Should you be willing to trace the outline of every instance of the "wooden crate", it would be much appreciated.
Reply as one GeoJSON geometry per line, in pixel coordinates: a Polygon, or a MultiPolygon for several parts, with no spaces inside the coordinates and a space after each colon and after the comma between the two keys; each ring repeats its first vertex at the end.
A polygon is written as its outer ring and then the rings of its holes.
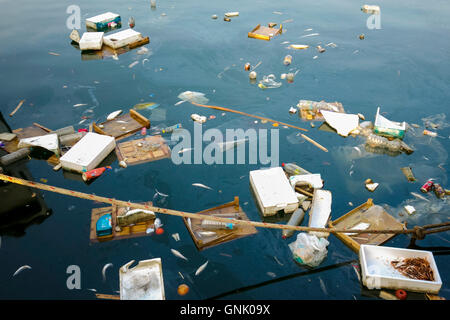
{"type": "Polygon", "coordinates": [[[271,27],[261,26],[259,23],[252,31],[248,33],[248,37],[251,38],[259,39],[268,41],[273,37],[279,34],[281,34],[282,30],[282,26],[281,24],[279,29],[271,27]]]}
{"type": "MultiPolygon", "coordinates": [[[[114,205],[108,207],[96,208],[92,209],[91,214],[90,243],[92,243],[109,241],[114,240],[118,240],[146,236],[150,236],[145,232],[149,228],[154,228],[154,220],[138,223],[134,225],[125,227],[124,226],[120,232],[115,231],[117,216],[123,215],[127,212],[127,208],[114,205]],[[97,237],[96,232],[96,224],[99,218],[103,215],[111,212],[112,231],[112,235],[97,237]]],[[[146,202],[141,204],[152,206],[152,202],[146,202]]]]}
{"type": "Polygon", "coordinates": [[[123,160],[129,165],[133,165],[159,160],[165,158],[170,158],[171,154],[171,150],[160,135],[155,136],[146,136],[145,138],[134,140],[132,140],[120,143],[116,146],[116,154],[119,162],[123,160]],[[154,144],[159,143],[161,147],[155,150],[145,150],[145,146],[139,146],[139,144],[143,144],[145,143],[154,144]]]}
{"type": "Polygon", "coordinates": [[[22,139],[45,135],[51,132],[51,130],[40,125],[36,123],[32,124],[34,125],[24,128],[20,128],[13,130],[13,133],[17,134],[16,138],[8,142],[6,141],[4,142],[5,146],[5,150],[9,153],[11,153],[17,151],[18,149],[17,147],[20,140],[22,139]]]}
{"type": "Polygon", "coordinates": [[[130,136],[144,127],[150,128],[150,121],[145,117],[140,114],[136,111],[132,109],[130,109],[128,114],[126,113],[119,116],[112,120],[107,121],[100,124],[93,123],[93,130],[100,134],[108,135],[113,137],[117,140],[120,140],[130,136]],[[102,129],[100,125],[104,127],[102,129]]]}
{"type": "MultiPolygon", "coordinates": [[[[361,244],[376,245],[381,245],[397,235],[395,234],[379,234],[361,233],[353,235],[350,235],[342,233],[335,233],[336,237],[342,241],[345,245],[358,254],[359,252],[361,244]]],[[[373,206],[373,200],[369,198],[367,202],[357,207],[334,221],[329,221],[328,225],[330,228],[345,229],[350,229],[360,222],[365,218],[365,213],[369,208],[373,206]]],[[[385,211],[383,211],[382,218],[383,221],[377,221],[382,225],[375,229],[384,229],[399,230],[406,229],[406,225],[399,222],[385,211]]],[[[372,225],[368,228],[372,228],[373,221],[368,221],[372,225]]]]}
{"type": "MultiPolygon", "coordinates": [[[[257,233],[256,227],[249,225],[241,225],[235,224],[231,230],[216,230],[218,235],[207,238],[198,236],[197,231],[202,231],[201,226],[201,220],[197,219],[190,219],[191,223],[191,228],[187,218],[182,218],[198,250],[201,250],[236,239],[252,235],[257,233]]],[[[234,201],[196,213],[204,215],[213,215],[234,213],[238,214],[238,219],[245,220],[249,220],[245,213],[239,205],[239,197],[235,197],[234,201]]]]}

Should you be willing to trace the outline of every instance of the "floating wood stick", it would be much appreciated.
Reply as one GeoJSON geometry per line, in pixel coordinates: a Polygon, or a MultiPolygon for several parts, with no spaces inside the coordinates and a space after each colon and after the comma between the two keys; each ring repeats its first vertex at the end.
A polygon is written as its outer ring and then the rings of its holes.
{"type": "Polygon", "coordinates": [[[21,107],[25,101],[25,99],[24,99],[22,100],[21,100],[15,109],[10,113],[10,117],[12,117],[21,107]]]}

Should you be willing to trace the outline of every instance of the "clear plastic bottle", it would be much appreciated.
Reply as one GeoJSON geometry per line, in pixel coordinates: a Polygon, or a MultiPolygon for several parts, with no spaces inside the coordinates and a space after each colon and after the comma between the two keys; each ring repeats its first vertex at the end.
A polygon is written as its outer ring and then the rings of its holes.
{"type": "Polygon", "coordinates": [[[182,127],[181,123],[178,123],[178,124],[167,127],[162,129],[161,132],[164,133],[170,133],[177,129],[182,127]]]}
{"type": "MultiPolygon", "coordinates": [[[[289,220],[287,224],[288,225],[297,226],[301,224],[304,218],[305,214],[304,210],[302,208],[298,208],[292,215],[289,220]]],[[[292,236],[294,234],[295,230],[285,229],[283,229],[282,234],[282,238],[285,239],[288,237],[292,236]]]]}
{"type": "Polygon", "coordinates": [[[233,224],[231,223],[227,223],[218,221],[208,220],[203,220],[201,224],[201,227],[206,230],[213,229],[217,230],[218,229],[233,229],[233,224]]]}
{"type": "Polygon", "coordinates": [[[284,171],[290,175],[298,175],[307,174],[311,174],[311,173],[297,165],[293,163],[282,163],[282,168],[283,166],[284,171]]]}

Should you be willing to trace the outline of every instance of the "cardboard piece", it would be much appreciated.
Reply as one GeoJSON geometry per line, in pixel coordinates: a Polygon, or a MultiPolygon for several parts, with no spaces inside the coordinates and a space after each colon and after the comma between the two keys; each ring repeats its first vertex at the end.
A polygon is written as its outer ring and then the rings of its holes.
{"type": "Polygon", "coordinates": [[[259,23],[252,31],[248,33],[248,37],[251,38],[259,39],[268,41],[273,37],[277,35],[282,33],[282,26],[281,24],[279,30],[278,28],[262,26],[259,23]]]}

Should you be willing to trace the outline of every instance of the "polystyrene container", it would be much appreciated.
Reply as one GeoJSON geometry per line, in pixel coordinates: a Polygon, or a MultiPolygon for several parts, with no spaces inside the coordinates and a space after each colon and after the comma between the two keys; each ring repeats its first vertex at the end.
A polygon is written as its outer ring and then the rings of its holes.
{"type": "Polygon", "coordinates": [[[105,44],[106,45],[114,49],[120,48],[122,47],[138,41],[142,39],[142,34],[132,29],[127,29],[104,37],[103,40],[105,44]]]}
{"type": "Polygon", "coordinates": [[[80,50],[84,51],[85,50],[101,50],[103,43],[103,38],[104,32],[84,32],[79,42],[79,46],[80,50]]]}
{"type": "Polygon", "coordinates": [[[120,15],[111,12],[107,12],[103,14],[102,14],[86,19],[86,26],[93,29],[99,30],[103,29],[107,27],[109,23],[113,22],[119,24],[121,21],[120,15]]]}
{"type": "Polygon", "coordinates": [[[108,155],[112,151],[113,151],[116,145],[114,138],[110,136],[97,134],[92,132],[87,132],[81,140],[76,143],[71,149],[59,159],[63,169],[79,172],[88,171],[95,169],[108,155]]]}
{"type": "Polygon", "coordinates": [[[403,289],[409,291],[437,294],[442,286],[442,282],[432,253],[428,251],[396,248],[382,246],[362,245],[361,244],[359,254],[363,284],[370,289],[378,289],[382,288],[393,289],[403,289]],[[401,259],[403,258],[424,258],[428,260],[433,271],[434,281],[418,280],[412,279],[403,275],[391,266],[390,261],[401,259]]]}
{"type": "Polygon", "coordinates": [[[264,216],[268,216],[275,215],[277,212],[282,210],[286,213],[291,213],[297,209],[299,203],[297,197],[286,176],[283,169],[279,167],[267,169],[250,171],[250,183],[256,197],[260,209],[264,216]]]}

